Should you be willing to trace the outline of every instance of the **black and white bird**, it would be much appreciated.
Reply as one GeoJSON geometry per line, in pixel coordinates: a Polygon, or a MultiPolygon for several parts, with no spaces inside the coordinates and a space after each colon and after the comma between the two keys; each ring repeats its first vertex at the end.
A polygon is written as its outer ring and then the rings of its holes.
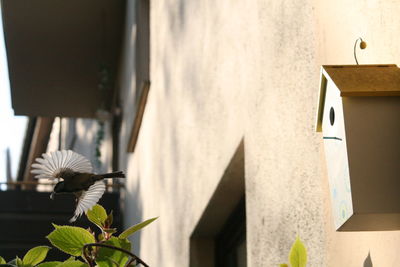
{"type": "Polygon", "coordinates": [[[71,193],[75,194],[76,200],[76,208],[73,216],[70,220],[70,222],[74,222],[77,218],[90,209],[97,203],[107,189],[103,179],[108,178],[125,178],[123,171],[101,174],[96,174],[92,173],[92,166],[89,160],[83,156],[71,150],[63,150],[61,151],[51,152],[46,154],[42,154],[42,158],[36,158],[36,163],[32,164],[32,172],[38,179],[42,178],[55,179],[59,178],[63,179],[56,184],[50,196],[52,200],[55,194],[64,193],[71,193]]]}

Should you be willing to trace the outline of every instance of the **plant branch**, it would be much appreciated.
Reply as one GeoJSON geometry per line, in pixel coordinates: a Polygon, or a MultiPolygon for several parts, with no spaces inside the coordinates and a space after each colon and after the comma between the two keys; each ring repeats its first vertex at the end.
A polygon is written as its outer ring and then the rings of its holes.
{"type": "MultiPolygon", "coordinates": [[[[99,247],[103,247],[112,249],[117,250],[129,255],[132,259],[137,261],[138,263],[143,265],[145,267],[149,267],[146,263],[142,261],[139,257],[127,250],[117,247],[114,246],[101,243],[88,243],[83,246],[83,253],[86,259],[87,256],[86,251],[87,248],[94,246],[99,247]]],[[[131,259],[128,263],[130,264],[132,261],[131,259]]]]}
{"type": "Polygon", "coordinates": [[[83,250],[83,256],[89,265],[91,267],[95,267],[95,266],[92,259],[90,257],[86,252],[86,245],[84,245],[83,250]]]}

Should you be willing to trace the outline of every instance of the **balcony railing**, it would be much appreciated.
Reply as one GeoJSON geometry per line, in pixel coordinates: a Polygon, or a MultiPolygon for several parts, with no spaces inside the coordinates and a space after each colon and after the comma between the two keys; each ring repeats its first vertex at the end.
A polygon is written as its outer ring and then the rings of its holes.
{"type": "MultiPolygon", "coordinates": [[[[45,237],[54,229],[52,223],[59,225],[70,225],[69,220],[73,215],[75,208],[75,200],[73,194],[64,194],[56,195],[53,201],[49,197],[55,183],[47,183],[32,181],[30,182],[12,182],[0,183],[0,201],[0,255],[7,260],[14,258],[17,254],[21,259],[27,251],[34,246],[43,245],[51,246],[49,242],[45,237]]],[[[122,213],[120,207],[119,194],[122,184],[107,184],[107,190],[99,202],[108,212],[113,210],[114,220],[114,226],[118,229],[122,229],[122,213]]],[[[92,230],[97,230],[95,226],[88,221],[85,215],[84,215],[71,225],[86,227],[91,227],[92,230]]],[[[61,260],[69,257],[60,251],[53,249],[49,252],[48,260],[61,260]]]]}

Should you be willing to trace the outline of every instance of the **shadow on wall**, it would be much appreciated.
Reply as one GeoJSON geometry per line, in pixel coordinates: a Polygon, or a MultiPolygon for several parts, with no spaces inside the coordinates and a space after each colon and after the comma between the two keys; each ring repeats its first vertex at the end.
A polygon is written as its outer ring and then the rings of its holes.
{"type": "Polygon", "coordinates": [[[370,253],[369,251],[368,255],[364,261],[363,267],[373,267],[372,261],[371,258],[370,253]]]}
{"type": "MultiPolygon", "coordinates": [[[[197,224],[190,237],[190,267],[217,267],[222,265],[217,263],[221,254],[229,252],[228,247],[234,245],[227,241],[226,248],[219,245],[218,240],[222,233],[227,232],[227,221],[232,227],[231,220],[232,214],[237,208],[241,201],[245,199],[245,170],[244,172],[245,158],[244,139],[242,139],[218,184],[212,196],[199,219],[197,224]]],[[[243,209],[245,215],[245,204],[243,209]]]]}

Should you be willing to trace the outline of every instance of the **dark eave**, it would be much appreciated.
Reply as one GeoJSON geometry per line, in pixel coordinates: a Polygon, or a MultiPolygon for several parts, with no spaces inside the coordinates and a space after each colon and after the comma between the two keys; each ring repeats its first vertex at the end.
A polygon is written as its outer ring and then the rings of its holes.
{"type": "Polygon", "coordinates": [[[95,117],[97,109],[109,109],[111,102],[121,46],[125,11],[125,0],[37,0],[33,1],[19,0],[1,0],[2,12],[12,98],[12,104],[16,115],[55,117],[55,116],[70,117],[95,117]],[[100,72],[104,65],[107,70],[106,74],[100,72]]]}

